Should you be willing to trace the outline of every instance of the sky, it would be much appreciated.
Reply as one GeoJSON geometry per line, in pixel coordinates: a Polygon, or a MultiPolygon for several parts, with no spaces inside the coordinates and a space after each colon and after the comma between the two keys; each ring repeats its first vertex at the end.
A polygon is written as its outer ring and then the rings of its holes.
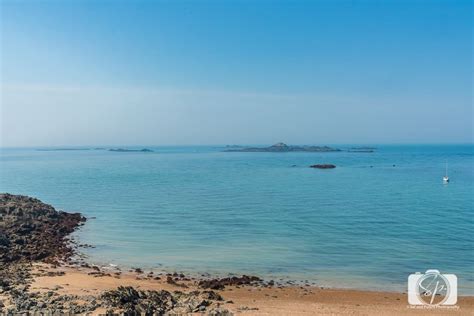
{"type": "Polygon", "coordinates": [[[0,147],[48,146],[135,145],[271,144],[282,141],[291,144],[473,143],[472,52],[473,6],[471,1],[388,1],[301,1],[240,0],[236,1],[88,1],[19,1],[1,0],[0,94],[0,147]]]}

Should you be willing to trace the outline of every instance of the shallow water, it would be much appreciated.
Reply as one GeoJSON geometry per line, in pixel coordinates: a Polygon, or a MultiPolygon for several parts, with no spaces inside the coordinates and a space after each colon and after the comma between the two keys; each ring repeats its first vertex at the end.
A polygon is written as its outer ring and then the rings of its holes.
{"type": "Polygon", "coordinates": [[[81,242],[96,245],[95,249],[84,249],[91,261],[197,273],[207,272],[212,274],[249,273],[276,279],[310,280],[325,286],[405,291],[408,274],[433,268],[458,275],[461,294],[474,294],[474,158],[472,145],[440,146],[406,146],[378,146],[376,153],[224,153],[220,147],[153,147],[154,153],[121,153],[98,150],[74,151],[38,151],[34,149],[1,149],[0,191],[34,196],[60,209],[81,212],[91,218],[77,236],[81,242]],[[307,167],[315,163],[334,163],[338,168],[331,170],[315,170],[307,167]],[[450,184],[442,185],[445,161],[449,161],[450,184]]]}

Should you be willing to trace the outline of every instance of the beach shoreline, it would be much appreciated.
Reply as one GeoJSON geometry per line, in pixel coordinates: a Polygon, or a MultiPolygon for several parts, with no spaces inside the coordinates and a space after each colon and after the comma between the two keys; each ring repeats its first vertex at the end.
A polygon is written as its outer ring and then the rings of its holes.
{"type": "Polygon", "coordinates": [[[461,296],[455,308],[417,309],[408,306],[406,293],[355,290],[317,287],[313,284],[283,284],[269,280],[263,280],[256,276],[236,276],[223,278],[197,277],[176,273],[156,273],[138,268],[127,270],[111,265],[103,267],[89,264],[80,254],[80,247],[87,246],[70,239],[70,234],[84,223],[85,219],[81,214],[56,211],[53,207],[33,198],[7,194],[0,194],[0,294],[0,315],[30,312],[87,314],[136,313],[174,314],[204,313],[214,315],[231,315],[235,314],[256,315],[398,315],[471,315],[474,310],[474,296],[461,296]]]}
{"type": "MultiPolygon", "coordinates": [[[[313,286],[272,286],[264,284],[232,285],[220,290],[213,290],[224,299],[216,303],[221,310],[226,310],[233,314],[258,315],[399,315],[472,315],[474,308],[474,296],[460,296],[456,308],[416,309],[408,306],[406,294],[402,293],[373,291],[321,288],[313,286]]],[[[47,292],[52,290],[59,295],[98,296],[105,291],[113,290],[121,286],[129,286],[142,290],[158,290],[190,292],[202,290],[197,284],[204,279],[189,278],[182,276],[169,274],[151,275],[146,271],[132,272],[128,271],[122,272],[118,275],[110,271],[97,271],[96,267],[85,268],[66,266],[53,266],[45,264],[34,264],[33,274],[36,274],[31,285],[31,291],[47,292]]],[[[100,307],[90,313],[94,315],[105,313],[106,309],[100,307]]]]}

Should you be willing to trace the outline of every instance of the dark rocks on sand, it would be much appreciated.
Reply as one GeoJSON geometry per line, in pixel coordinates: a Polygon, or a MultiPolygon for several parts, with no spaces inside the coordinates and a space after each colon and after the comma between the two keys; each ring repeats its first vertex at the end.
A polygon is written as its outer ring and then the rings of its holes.
{"type": "Polygon", "coordinates": [[[172,276],[167,276],[166,278],[166,282],[169,284],[184,288],[188,288],[189,287],[185,284],[183,283],[179,283],[176,281],[180,279],[178,278],[174,278],[174,280],[172,276]]]}
{"type": "Polygon", "coordinates": [[[41,261],[54,264],[63,260],[67,260],[74,254],[74,250],[66,237],[86,220],[79,212],[74,214],[58,211],[51,206],[31,197],[7,194],[0,194],[0,292],[14,304],[7,309],[0,307],[0,316],[4,311],[9,314],[25,313],[45,306],[52,310],[68,310],[72,313],[84,313],[97,307],[92,303],[81,307],[73,306],[70,297],[64,296],[60,299],[55,296],[53,304],[51,297],[44,294],[28,292],[31,281],[31,262],[41,261]]]}
{"type": "Polygon", "coordinates": [[[143,274],[143,270],[140,268],[134,268],[134,272],[138,274],[143,274]]]}
{"type": "MultiPolygon", "coordinates": [[[[25,315],[29,314],[64,315],[87,314],[96,310],[100,307],[107,308],[107,314],[184,315],[191,313],[201,313],[205,312],[211,315],[230,315],[229,311],[220,307],[219,302],[224,300],[219,294],[212,291],[193,291],[189,293],[161,291],[144,291],[129,287],[120,287],[115,290],[107,291],[100,296],[90,295],[62,295],[56,291],[62,288],[58,286],[47,292],[35,292],[30,289],[32,278],[31,267],[33,262],[40,261],[56,264],[68,259],[74,254],[74,250],[67,239],[67,235],[74,231],[85,219],[78,213],[73,214],[57,211],[51,206],[31,197],[7,194],[0,194],[0,315],[25,315]]],[[[85,264],[92,269],[94,274],[103,274],[98,267],[85,264]]],[[[259,279],[254,277],[245,277],[242,282],[259,279]]],[[[138,268],[137,273],[142,271],[138,268]]]]}
{"type": "Polygon", "coordinates": [[[225,286],[251,285],[253,285],[259,282],[262,282],[263,280],[255,276],[250,276],[244,275],[241,277],[230,277],[219,279],[201,280],[198,285],[200,287],[206,289],[221,290],[225,288],[225,286]]]}
{"type": "Polygon", "coordinates": [[[189,293],[184,293],[179,291],[171,292],[164,290],[159,291],[153,290],[144,291],[135,289],[132,287],[125,287],[121,286],[114,290],[108,291],[101,295],[101,299],[106,307],[110,307],[121,310],[126,314],[138,314],[155,315],[174,314],[184,315],[190,313],[203,312],[216,301],[222,301],[223,299],[219,294],[212,291],[193,291],[189,293]]]}
{"type": "Polygon", "coordinates": [[[323,169],[331,169],[336,168],[336,166],[332,164],[314,164],[316,165],[311,165],[310,168],[323,169]]]}
{"type": "MultiPolygon", "coordinates": [[[[59,315],[70,314],[87,314],[94,311],[99,307],[106,307],[108,314],[131,314],[162,315],[166,314],[181,315],[206,312],[213,315],[230,315],[228,311],[219,307],[218,301],[224,301],[220,295],[212,291],[194,291],[189,293],[161,291],[143,291],[128,287],[120,287],[115,290],[107,291],[100,296],[88,295],[81,296],[75,295],[60,295],[57,291],[62,288],[58,286],[51,291],[45,292],[34,292],[29,289],[32,280],[31,263],[41,261],[56,264],[68,259],[74,254],[74,250],[67,239],[67,235],[74,231],[86,219],[78,213],[73,214],[57,211],[51,206],[31,197],[0,193],[0,315],[33,314],[59,315]]],[[[92,269],[94,274],[103,275],[99,267],[84,264],[92,269]]],[[[143,272],[141,269],[136,269],[137,273],[143,272]]]]}

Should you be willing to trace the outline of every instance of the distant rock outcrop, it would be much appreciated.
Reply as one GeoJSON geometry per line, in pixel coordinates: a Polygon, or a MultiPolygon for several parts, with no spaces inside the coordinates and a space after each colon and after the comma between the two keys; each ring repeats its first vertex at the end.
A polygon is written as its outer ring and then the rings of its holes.
{"type": "Polygon", "coordinates": [[[323,169],[332,169],[336,168],[336,166],[332,164],[314,164],[316,165],[311,165],[310,168],[323,169]]]}
{"type": "Polygon", "coordinates": [[[347,150],[348,152],[363,153],[371,153],[375,152],[376,148],[377,147],[365,146],[360,146],[358,147],[354,147],[350,148],[347,150]]]}
{"type": "Polygon", "coordinates": [[[114,149],[109,149],[109,151],[114,152],[152,152],[154,151],[146,148],[140,150],[138,149],[127,149],[121,148],[118,148],[114,149]]]}
{"type": "Polygon", "coordinates": [[[352,149],[348,150],[348,152],[359,153],[372,153],[375,151],[373,150],[357,150],[352,149]]]}
{"type": "Polygon", "coordinates": [[[39,151],[86,151],[91,149],[89,148],[40,148],[35,150],[39,151]]]}
{"type": "Polygon", "coordinates": [[[331,152],[342,151],[339,149],[333,148],[326,146],[294,146],[285,144],[281,142],[268,147],[255,147],[235,148],[223,150],[226,152],[331,152]]]}

